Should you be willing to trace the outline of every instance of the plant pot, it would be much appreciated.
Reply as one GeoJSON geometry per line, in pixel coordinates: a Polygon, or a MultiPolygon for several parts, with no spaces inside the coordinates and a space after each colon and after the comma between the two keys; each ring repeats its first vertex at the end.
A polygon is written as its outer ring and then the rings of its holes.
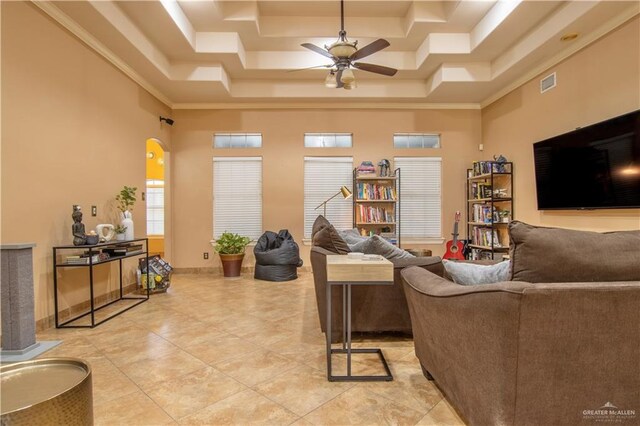
{"type": "Polygon", "coordinates": [[[240,254],[219,254],[222,262],[224,277],[239,277],[240,275],[242,263],[244,257],[244,253],[240,254]]]}
{"type": "Polygon", "coordinates": [[[119,234],[116,234],[116,240],[119,241],[125,241],[125,234],[123,233],[119,234]]]}

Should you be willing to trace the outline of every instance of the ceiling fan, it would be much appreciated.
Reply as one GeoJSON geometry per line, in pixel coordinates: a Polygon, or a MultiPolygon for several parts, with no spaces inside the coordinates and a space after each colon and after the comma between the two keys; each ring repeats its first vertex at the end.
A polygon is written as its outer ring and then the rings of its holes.
{"type": "Polygon", "coordinates": [[[392,76],[396,74],[397,70],[389,67],[361,62],[356,62],[363,58],[390,46],[389,41],[382,39],[378,39],[360,49],[357,49],[357,41],[352,42],[348,41],[344,27],[344,0],[341,0],[341,31],[340,29],[338,40],[329,46],[325,45],[324,49],[311,43],[304,43],[300,45],[333,60],[333,64],[314,67],[310,68],[329,68],[330,72],[325,81],[326,86],[332,88],[344,88],[349,90],[356,87],[355,78],[352,67],[360,70],[388,76],[392,76]]]}

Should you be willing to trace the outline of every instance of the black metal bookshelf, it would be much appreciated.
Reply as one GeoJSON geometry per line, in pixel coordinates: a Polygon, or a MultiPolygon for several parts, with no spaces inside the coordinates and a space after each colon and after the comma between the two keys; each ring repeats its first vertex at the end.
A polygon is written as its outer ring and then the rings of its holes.
{"type": "Polygon", "coordinates": [[[513,162],[480,161],[474,163],[473,168],[467,170],[467,186],[466,190],[467,200],[466,216],[467,222],[467,239],[469,243],[468,259],[495,259],[499,255],[505,255],[509,248],[508,224],[514,217],[513,194],[513,162]]]}
{"type": "Polygon", "coordinates": [[[400,169],[396,168],[391,176],[379,176],[375,174],[366,174],[358,175],[357,169],[353,169],[353,187],[354,191],[353,202],[353,227],[358,229],[361,234],[378,234],[399,247],[401,243],[400,230],[401,232],[400,207],[400,182],[401,176],[400,169]],[[394,196],[386,198],[382,197],[367,198],[363,198],[360,189],[361,185],[366,185],[371,184],[379,187],[392,189],[394,196]],[[373,220],[362,218],[360,211],[362,206],[366,208],[371,208],[386,212],[392,209],[392,213],[389,215],[392,220],[373,220]]]}

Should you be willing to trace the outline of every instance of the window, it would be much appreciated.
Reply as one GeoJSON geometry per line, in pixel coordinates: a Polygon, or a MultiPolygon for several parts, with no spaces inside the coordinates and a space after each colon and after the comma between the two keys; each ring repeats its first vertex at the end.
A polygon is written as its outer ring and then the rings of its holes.
{"type": "Polygon", "coordinates": [[[254,239],[259,238],[262,233],[262,157],[215,157],[213,161],[213,202],[214,220],[213,225],[214,239],[219,237],[225,231],[239,234],[254,239]]]}
{"type": "Polygon", "coordinates": [[[146,185],[147,229],[147,235],[164,235],[164,181],[148,179],[146,185]]]}
{"type": "Polygon", "coordinates": [[[440,134],[428,134],[406,133],[395,133],[393,138],[394,148],[440,148],[440,134]]]}
{"type": "MultiPolygon", "coordinates": [[[[310,238],[312,225],[319,214],[323,214],[323,208],[314,209],[333,195],[339,192],[342,186],[347,186],[351,191],[353,180],[353,157],[304,157],[304,238],[310,238]]],[[[326,207],[326,218],[338,229],[347,229],[352,227],[352,200],[346,200],[339,194],[335,199],[329,201],[326,207]]]]}
{"type": "Polygon", "coordinates": [[[216,133],[214,136],[214,148],[262,148],[262,135],[259,133],[216,133]]]}
{"type": "Polygon", "coordinates": [[[304,146],[307,148],[348,148],[352,147],[352,133],[305,133],[304,138],[304,146]]]}
{"type": "Polygon", "coordinates": [[[400,169],[400,200],[401,236],[412,238],[442,238],[441,221],[441,157],[395,157],[393,166],[400,169]]]}

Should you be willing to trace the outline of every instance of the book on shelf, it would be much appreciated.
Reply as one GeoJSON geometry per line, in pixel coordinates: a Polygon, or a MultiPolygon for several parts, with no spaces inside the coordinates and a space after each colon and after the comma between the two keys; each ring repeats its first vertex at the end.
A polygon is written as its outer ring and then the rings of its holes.
{"type": "Polygon", "coordinates": [[[494,161],[477,161],[473,163],[473,176],[483,175],[492,173],[511,173],[508,167],[508,164],[494,161]]]}
{"type": "Polygon", "coordinates": [[[87,252],[86,252],[81,255],[74,255],[66,256],[65,261],[68,264],[74,264],[83,265],[92,263],[96,263],[101,261],[109,259],[109,255],[105,253],[95,253],[91,255],[87,252]]]}
{"type": "Polygon", "coordinates": [[[109,254],[113,256],[120,256],[138,254],[143,252],[143,244],[134,244],[128,243],[130,244],[122,244],[105,247],[102,251],[109,254]]]}
{"type": "Polygon", "coordinates": [[[473,228],[472,236],[472,240],[471,244],[476,245],[488,247],[501,248],[502,245],[499,238],[499,233],[497,229],[487,228],[482,227],[478,226],[473,228]]]}
{"type": "Polygon", "coordinates": [[[361,182],[357,184],[357,200],[383,200],[396,201],[396,193],[395,188],[389,186],[374,184],[369,184],[361,182]]]}
{"type": "Polygon", "coordinates": [[[471,199],[480,199],[491,198],[493,193],[491,185],[487,183],[477,182],[471,182],[471,199]]]}
{"type": "Polygon", "coordinates": [[[358,205],[360,222],[367,223],[379,223],[384,222],[391,223],[395,221],[395,216],[392,210],[381,207],[371,207],[373,206],[358,205]]]}

